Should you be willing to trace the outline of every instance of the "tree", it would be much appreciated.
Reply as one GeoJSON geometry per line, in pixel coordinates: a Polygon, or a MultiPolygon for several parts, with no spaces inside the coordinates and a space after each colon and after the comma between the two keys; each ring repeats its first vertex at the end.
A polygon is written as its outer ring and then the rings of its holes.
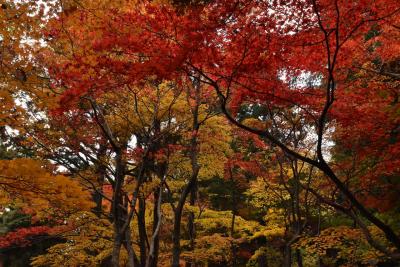
{"type": "MultiPolygon", "coordinates": [[[[2,77],[6,89],[0,96],[5,103],[0,111],[1,155],[10,160],[2,163],[4,202],[23,207],[28,203],[37,204],[37,212],[52,211],[52,216],[71,220],[73,213],[82,212],[88,225],[76,227],[77,233],[51,249],[49,255],[35,259],[35,265],[52,263],[52,255],[68,248],[75,257],[74,264],[83,264],[84,259],[94,264],[154,266],[171,262],[177,267],[182,259],[189,265],[197,264],[196,258],[207,252],[214,253],[215,258],[201,258],[201,263],[272,265],[271,256],[280,264],[291,266],[295,252],[297,266],[311,260],[319,264],[332,260],[339,264],[346,262],[337,253],[354,246],[354,236],[362,233],[366,254],[377,252],[380,256],[373,261],[399,260],[400,241],[396,224],[399,144],[398,139],[398,40],[399,6],[396,0],[358,1],[328,0],[254,1],[249,0],[179,1],[65,1],[43,6],[26,2],[2,4],[4,19],[10,23],[0,33],[2,40],[2,77]],[[92,220],[102,224],[99,247],[92,242],[96,224],[92,220]],[[66,194],[86,203],[82,209],[69,205],[66,194]],[[328,248],[312,258],[314,243],[328,248]],[[78,252],[89,242],[94,250],[78,252]],[[341,233],[347,237],[340,241],[330,242],[341,233]],[[37,194],[24,190],[26,184],[32,187],[37,194]],[[90,204],[89,191],[96,206],[90,204]],[[27,29],[29,22],[33,27],[31,33],[27,29]]],[[[364,263],[363,256],[354,258],[351,263],[364,263]]],[[[68,260],[63,258],[56,264],[63,264],[68,260]]]]}

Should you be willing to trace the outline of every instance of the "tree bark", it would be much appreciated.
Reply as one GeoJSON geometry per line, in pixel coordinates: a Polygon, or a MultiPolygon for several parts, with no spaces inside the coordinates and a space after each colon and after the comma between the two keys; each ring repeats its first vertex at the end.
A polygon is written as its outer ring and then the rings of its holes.
{"type": "Polygon", "coordinates": [[[111,261],[112,267],[119,267],[119,263],[120,253],[122,243],[120,234],[119,232],[119,228],[118,230],[115,224],[114,229],[114,241],[112,253],[111,258],[112,256],[111,261]]]}
{"type": "MultiPolygon", "coordinates": [[[[199,108],[201,103],[200,92],[200,77],[196,77],[193,82],[194,96],[195,104],[192,110],[192,137],[190,141],[190,158],[191,162],[192,174],[188,184],[184,189],[182,193],[175,211],[174,221],[173,236],[172,267],[179,267],[179,263],[181,250],[180,245],[181,224],[182,212],[188,194],[193,191],[193,202],[191,196],[191,204],[195,202],[195,194],[197,190],[196,187],[200,167],[198,163],[198,140],[197,135],[200,127],[199,118],[199,108]]],[[[191,96],[190,88],[188,88],[187,95],[189,105],[191,96]]],[[[194,237],[194,230],[190,234],[193,239],[194,237]]],[[[194,228],[194,214],[193,216],[192,227],[194,228]]],[[[194,246],[194,239],[190,243],[194,246]]]]}
{"type": "Polygon", "coordinates": [[[112,256],[112,261],[113,267],[119,266],[119,259],[121,246],[125,240],[125,232],[128,227],[125,228],[125,231],[122,231],[123,226],[124,222],[127,218],[127,203],[124,203],[124,197],[122,193],[122,188],[125,176],[125,166],[126,164],[123,158],[121,150],[118,149],[116,152],[115,162],[116,160],[115,175],[115,182],[113,190],[114,192],[113,197],[112,208],[112,212],[114,228],[114,244],[112,256]]]}
{"type": "Polygon", "coordinates": [[[132,246],[131,235],[131,230],[129,225],[125,228],[124,233],[124,243],[123,241],[124,246],[127,251],[128,257],[128,261],[127,266],[130,267],[134,267],[138,265],[139,263],[132,246]]]}
{"type": "Polygon", "coordinates": [[[155,212],[154,216],[156,216],[153,227],[154,227],[153,234],[151,239],[149,252],[145,267],[156,267],[157,265],[158,255],[159,237],[159,233],[161,225],[161,219],[162,213],[161,214],[162,193],[163,187],[161,183],[157,196],[155,196],[155,212]]]}
{"type": "Polygon", "coordinates": [[[231,266],[234,267],[236,266],[236,248],[234,242],[235,221],[236,217],[237,208],[236,201],[237,203],[236,194],[236,185],[233,176],[232,170],[230,168],[229,170],[231,182],[232,192],[231,190],[232,204],[232,214],[231,223],[230,236],[232,240],[231,241],[231,247],[232,257],[231,266]]]}
{"type": "Polygon", "coordinates": [[[101,144],[99,150],[97,154],[97,165],[96,169],[97,181],[97,186],[96,184],[97,189],[93,194],[93,201],[94,201],[96,205],[93,210],[95,215],[99,217],[102,215],[103,187],[105,179],[106,171],[106,165],[101,162],[102,157],[104,157],[106,153],[106,148],[107,148],[105,144],[101,144]]]}
{"type": "Polygon", "coordinates": [[[257,260],[258,264],[258,267],[266,267],[268,266],[267,257],[267,256],[263,254],[264,255],[260,255],[257,260]]]}
{"type": "Polygon", "coordinates": [[[174,219],[174,225],[172,238],[173,240],[172,263],[172,267],[179,267],[179,262],[181,249],[180,246],[181,223],[182,213],[183,209],[187,196],[192,189],[197,179],[198,173],[200,168],[197,165],[195,169],[194,167],[194,172],[189,182],[181,195],[181,197],[175,210],[174,219]]]}
{"type": "Polygon", "coordinates": [[[161,203],[162,191],[161,186],[160,188],[154,191],[154,196],[153,223],[153,236],[154,234],[153,242],[152,261],[150,265],[150,267],[155,267],[157,266],[159,250],[159,230],[161,222],[161,203]]]}
{"type": "Polygon", "coordinates": [[[303,264],[301,252],[299,249],[296,249],[296,254],[297,266],[299,267],[303,267],[303,264]]]}
{"type": "MultiPolygon", "coordinates": [[[[189,250],[192,251],[194,250],[195,244],[196,229],[195,228],[195,215],[193,211],[189,212],[188,221],[188,225],[189,245],[189,250]]],[[[197,181],[196,181],[190,193],[189,199],[190,206],[194,206],[196,202],[197,194],[197,181]]],[[[193,262],[187,262],[186,266],[193,266],[196,264],[193,262]]]]}
{"type": "Polygon", "coordinates": [[[138,226],[139,238],[140,246],[139,244],[140,250],[140,260],[141,266],[145,266],[147,257],[147,235],[146,230],[145,213],[146,205],[145,200],[143,197],[139,197],[138,200],[139,205],[138,206],[138,226]]]}
{"type": "Polygon", "coordinates": [[[284,262],[283,266],[286,267],[291,267],[292,256],[291,253],[291,244],[286,244],[284,250],[284,262]]]}

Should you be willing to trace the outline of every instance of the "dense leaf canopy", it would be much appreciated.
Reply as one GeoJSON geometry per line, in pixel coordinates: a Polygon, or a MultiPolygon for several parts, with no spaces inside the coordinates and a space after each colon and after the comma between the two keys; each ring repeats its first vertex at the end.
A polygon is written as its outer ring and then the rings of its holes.
{"type": "Polygon", "coordinates": [[[0,266],[143,266],[397,266],[400,261],[399,193],[400,189],[400,5],[398,0],[210,0],[204,1],[86,0],[20,1],[4,0],[0,5],[0,266]]]}

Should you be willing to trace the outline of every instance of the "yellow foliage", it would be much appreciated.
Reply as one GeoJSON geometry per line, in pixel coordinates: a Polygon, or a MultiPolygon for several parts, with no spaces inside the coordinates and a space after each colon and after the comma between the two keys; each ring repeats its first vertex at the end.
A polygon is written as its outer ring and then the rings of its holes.
{"type": "MultiPolygon", "coordinates": [[[[66,243],[61,243],[48,248],[47,253],[33,258],[31,264],[33,267],[46,266],[88,266],[86,267],[97,266],[111,255],[113,244],[113,235],[112,226],[108,220],[97,218],[94,214],[87,212],[81,212],[68,219],[79,226],[72,231],[64,234],[63,237],[67,239],[66,243]]],[[[121,257],[121,263],[125,263],[127,256],[126,251],[122,250],[121,257]]]]}
{"type": "MultiPolygon", "coordinates": [[[[321,257],[328,257],[335,261],[341,259],[345,260],[350,264],[356,264],[361,263],[367,265],[374,265],[378,262],[386,258],[384,254],[378,251],[369,245],[360,229],[352,228],[345,226],[330,227],[322,231],[319,236],[301,238],[295,245],[295,247],[303,249],[308,254],[309,254],[321,257]],[[334,252],[337,256],[329,256],[329,251],[334,252]]],[[[374,227],[370,227],[370,230],[374,238],[380,242],[384,241],[383,234],[374,227]]]]}
{"type": "Polygon", "coordinates": [[[62,175],[54,175],[45,170],[42,166],[40,162],[32,159],[27,159],[21,158],[12,160],[0,160],[0,201],[2,205],[7,205],[11,203],[21,207],[27,211],[36,214],[37,217],[46,217],[47,213],[58,214],[71,214],[75,212],[89,210],[93,205],[89,191],[84,191],[77,181],[62,175]]]}
{"type": "Polygon", "coordinates": [[[248,118],[243,121],[243,124],[250,127],[258,129],[263,130],[267,127],[266,126],[265,122],[263,122],[257,119],[253,118],[248,118]]]}
{"type": "Polygon", "coordinates": [[[205,263],[210,262],[225,262],[229,260],[231,256],[231,250],[232,238],[220,235],[221,234],[213,234],[208,236],[202,236],[197,239],[195,248],[193,252],[186,252],[182,253],[182,258],[189,259],[193,261],[205,263]]]}

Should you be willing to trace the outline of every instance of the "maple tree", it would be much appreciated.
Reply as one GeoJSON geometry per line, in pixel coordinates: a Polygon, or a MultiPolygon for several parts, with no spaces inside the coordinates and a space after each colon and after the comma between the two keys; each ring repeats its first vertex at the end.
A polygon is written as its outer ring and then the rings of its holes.
{"type": "Polygon", "coordinates": [[[1,250],[11,247],[31,248],[44,235],[59,236],[47,250],[32,259],[33,266],[63,265],[102,266],[205,266],[210,265],[255,266],[378,265],[382,263],[395,264],[399,259],[400,242],[398,221],[399,161],[399,39],[400,7],[397,0],[356,1],[328,0],[254,1],[250,0],[158,1],[61,0],[44,3],[37,1],[5,1],[1,3],[0,58],[0,199],[4,230],[0,239],[1,250]],[[22,225],[11,219],[16,211],[20,213],[22,225]]]}

